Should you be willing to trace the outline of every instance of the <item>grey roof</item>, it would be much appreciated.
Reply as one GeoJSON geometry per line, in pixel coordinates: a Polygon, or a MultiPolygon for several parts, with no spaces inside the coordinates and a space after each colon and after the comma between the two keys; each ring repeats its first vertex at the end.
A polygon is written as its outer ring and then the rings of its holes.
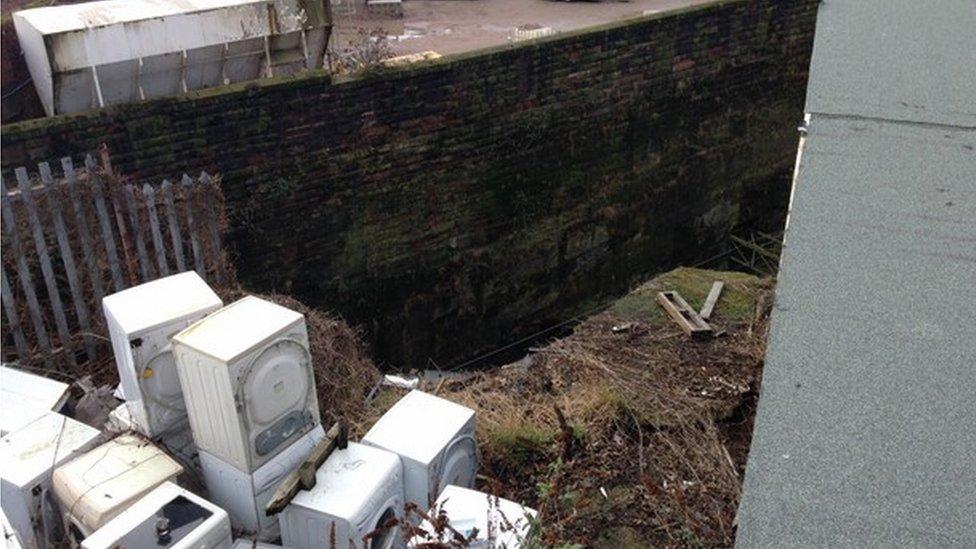
{"type": "Polygon", "coordinates": [[[976,547],[976,81],[975,6],[971,0],[827,0],[820,11],[808,99],[808,134],[801,147],[773,315],[761,397],[738,519],[738,547],[976,547]],[[961,49],[950,56],[951,44],[961,49]]]}
{"type": "Polygon", "coordinates": [[[973,96],[976,79],[976,2],[972,0],[824,0],[819,9],[806,108],[811,113],[849,114],[889,119],[976,127],[976,101],[973,96]]]}

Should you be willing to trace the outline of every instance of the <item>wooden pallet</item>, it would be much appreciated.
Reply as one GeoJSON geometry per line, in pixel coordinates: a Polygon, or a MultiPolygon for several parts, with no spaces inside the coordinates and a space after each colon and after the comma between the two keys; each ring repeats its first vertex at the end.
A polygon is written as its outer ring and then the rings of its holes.
{"type": "Polygon", "coordinates": [[[686,334],[695,339],[702,339],[710,337],[714,334],[710,325],[702,319],[700,315],[675,291],[666,291],[664,292],[658,292],[657,297],[658,301],[673,319],[686,334]]]}

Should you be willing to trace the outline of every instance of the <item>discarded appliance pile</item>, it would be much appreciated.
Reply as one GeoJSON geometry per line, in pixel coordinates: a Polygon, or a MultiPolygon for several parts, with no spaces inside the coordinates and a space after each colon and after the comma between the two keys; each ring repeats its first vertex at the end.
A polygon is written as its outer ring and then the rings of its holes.
{"type": "Polygon", "coordinates": [[[493,546],[517,547],[528,535],[533,510],[472,490],[478,462],[473,410],[419,391],[410,392],[380,418],[359,443],[345,440],[345,427],[339,422],[327,433],[322,427],[304,315],[252,295],[227,305],[192,271],[121,291],[102,300],[126,402],[113,411],[103,432],[61,414],[67,385],[4,366],[2,373],[4,430],[0,445],[5,547],[79,546],[85,548],[134,547],[231,547],[236,534],[240,546],[281,541],[285,547],[411,547],[477,541],[493,546]]]}

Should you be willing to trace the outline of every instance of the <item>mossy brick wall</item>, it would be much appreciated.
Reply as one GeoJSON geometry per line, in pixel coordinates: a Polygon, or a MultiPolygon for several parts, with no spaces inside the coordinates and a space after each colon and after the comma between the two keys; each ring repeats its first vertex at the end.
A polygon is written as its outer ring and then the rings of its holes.
{"type": "Polygon", "coordinates": [[[784,194],[797,146],[817,0],[745,0],[723,2],[567,34],[540,42],[449,57],[420,66],[335,81],[322,74],[248,84],[176,98],[6,126],[2,138],[4,167],[88,151],[107,142],[116,166],[137,177],[158,178],[198,169],[219,170],[231,211],[231,242],[241,280],[251,289],[290,292],[312,305],[334,310],[368,329],[376,354],[393,365],[452,364],[580,313],[621,292],[642,275],[693,263],[724,249],[732,227],[781,216],[781,208],[764,209],[763,196],[784,194]]]}

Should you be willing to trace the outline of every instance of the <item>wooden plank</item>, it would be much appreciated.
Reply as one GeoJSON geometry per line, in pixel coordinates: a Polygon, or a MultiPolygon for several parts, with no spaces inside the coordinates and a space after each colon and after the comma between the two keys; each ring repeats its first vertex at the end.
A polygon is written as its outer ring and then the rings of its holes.
{"type": "Polygon", "coordinates": [[[184,272],[186,269],[182,240],[173,195],[173,186],[168,180],[164,180],[161,186],[161,192],[167,212],[168,225],[178,272],[184,272]]]}
{"type": "Polygon", "coordinates": [[[134,185],[124,185],[123,190],[125,204],[127,208],[137,252],[141,277],[138,283],[148,282],[151,278],[148,255],[146,247],[143,228],[139,214],[139,209],[135,197],[134,185]]]}
{"type": "Polygon", "coordinates": [[[86,354],[89,360],[94,359],[96,350],[95,342],[91,335],[92,332],[83,288],[80,283],[66,226],[64,222],[60,203],[61,199],[56,193],[56,188],[50,167],[47,162],[41,162],[38,167],[41,178],[41,184],[46,194],[48,207],[51,214],[59,249],[67,280],[78,325],[84,334],[84,339],[86,354]]]}
{"type": "Polygon", "coordinates": [[[142,191],[147,208],[147,215],[149,220],[152,239],[156,253],[157,265],[160,276],[167,276],[169,272],[165,254],[165,248],[162,237],[155,200],[155,191],[152,186],[147,183],[143,186],[142,191]]]}
{"type": "Polygon", "coordinates": [[[61,160],[62,168],[72,204],[78,234],[84,256],[95,305],[100,305],[103,294],[101,275],[92,241],[91,228],[88,222],[88,218],[78,194],[78,181],[72,161],[68,156],[61,160]]]}
{"type": "Polygon", "coordinates": [[[331,427],[323,440],[318,443],[309,456],[299,467],[291,472],[279,485],[276,491],[266,506],[266,515],[271,516],[277,514],[287,506],[299,491],[303,489],[308,490],[315,486],[315,473],[335,449],[345,449],[348,444],[348,429],[345,423],[340,420],[331,427]]]}
{"type": "Polygon", "coordinates": [[[126,198],[118,196],[120,195],[118,188],[113,189],[111,184],[105,184],[105,190],[108,200],[112,205],[112,211],[114,216],[115,226],[118,232],[122,250],[122,264],[123,272],[126,276],[127,286],[133,286],[139,284],[140,280],[135,270],[137,260],[133,256],[132,244],[124,214],[125,208],[124,203],[126,198]]]}
{"type": "Polygon", "coordinates": [[[192,205],[193,199],[193,182],[185,173],[182,180],[182,186],[184,194],[184,201],[189,235],[194,258],[195,270],[202,278],[206,279],[206,272],[203,260],[202,251],[199,244],[197,234],[197,229],[195,224],[192,205]]]}
{"type": "Polygon", "coordinates": [[[16,350],[21,361],[27,362],[29,358],[29,348],[27,344],[23,329],[21,325],[16,303],[13,296],[7,277],[5,269],[0,268],[0,300],[2,300],[2,306],[12,333],[16,350]]]}
{"type": "MultiPolygon", "coordinates": [[[[224,265],[222,258],[223,253],[219,227],[218,210],[217,205],[213,202],[207,202],[208,214],[207,226],[210,237],[211,248],[213,253],[213,260],[215,268],[215,280],[219,284],[224,281],[223,271],[224,265]]],[[[204,186],[204,188],[209,190],[215,183],[205,171],[199,175],[199,180],[204,186]]]]}
{"type": "Polygon", "coordinates": [[[724,281],[715,281],[712,286],[699,314],[702,319],[706,321],[710,320],[712,314],[724,287],[724,281]]]}
{"type": "Polygon", "coordinates": [[[666,292],[658,292],[657,297],[659,302],[665,309],[671,317],[688,336],[697,339],[701,339],[712,335],[712,329],[688,304],[676,291],[668,291],[666,292]]]}
{"type": "Polygon", "coordinates": [[[15,170],[21,196],[26,209],[35,247],[47,292],[51,310],[59,336],[61,346],[64,351],[65,359],[69,366],[75,366],[76,363],[72,347],[71,337],[57,284],[38,213],[32,197],[33,193],[29,176],[25,168],[20,167],[15,170]]]}
{"type": "Polygon", "coordinates": [[[106,250],[108,264],[114,286],[116,292],[121,291],[126,288],[123,278],[111,223],[102,191],[100,178],[97,173],[97,166],[92,156],[88,155],[84,161],[91,181],[92,194],[96,205],[96,211],[100,224],[103,244],[106,250]]]}
{"type": "Polygon", "coordinates": [[[3,225],[9,236],[11,250],[5,250],[4,253],[13,253],[16,260],[16,267],[21,288],[25,296],[34,332],[38,345],[45,356],[45,360],[50,366],[50,341],[33,284],[17,226],[16,218],[10,203],[11,199],[0,175],[0,204],[2,216],[5,221],[3,225]]]}

